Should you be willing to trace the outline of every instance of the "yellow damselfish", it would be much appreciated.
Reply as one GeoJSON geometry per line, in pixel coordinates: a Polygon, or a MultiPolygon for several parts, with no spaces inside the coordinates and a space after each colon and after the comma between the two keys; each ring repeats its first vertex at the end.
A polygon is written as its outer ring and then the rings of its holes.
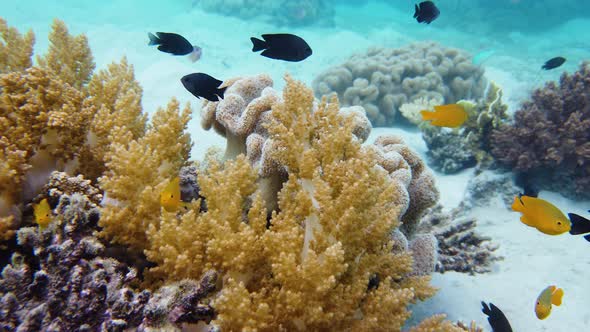
{"type": "Polygon", "coordinates": [[[552,304],[557,306],[561,305],[564,293],[563,289],[557,288],[554,284],[546,288],[541,292],[536,301],[535,306],[535,311],[537,318],[542,320],[546,318],[551,314],[552,304]]]}
{"type": "Polygon", "coordinates": [[[571,227],[571,222],[559,209],[547,201],[535,197],[525,196],[516,196],[512,205],[512,210],[523,213],[520,219],[524,224],[535,228],[541,232],[550,235],[558,235],[570,231],[571,227]]]}
{"type": "Polygon", "coordinates": [[[443,127],[448,127],[452,128],[461,126],[468,118],[468,114],[465,110],[464,107],[458,104],[448,104],[446,105],[434,106],[434,110],[433,112],[425,110],[421,110],[422,119],[426,121],[431,121],[431,125],[443,127]]]}
{"type": "Polygon", "coordinates": [[[162,207],[168,212],[176,212],[180,207],[188,209],[189,204],[181,200],[180,180],[179,177],[175,177],[164,189],[160,195],[160,202],[162,207]]]}
{"type": "Polygon", "coordinates": [[[33,205],[35,220],[41,230],[45,229],[48,226],[52,219],[51,208],[45,198],[37,204],[33,205]]]}

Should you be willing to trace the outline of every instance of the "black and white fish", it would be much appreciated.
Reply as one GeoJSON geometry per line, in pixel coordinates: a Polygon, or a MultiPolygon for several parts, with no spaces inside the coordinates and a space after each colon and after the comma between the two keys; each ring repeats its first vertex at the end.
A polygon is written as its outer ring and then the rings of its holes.
{"type": "Polygon", "coordinates": [[[175,33],[157,32],[156,31],[156,35],[148,33],[149,40],[150,40],[148,45],[159,45],[157,50],[179,56],[182,55],[188,55],[190,60],[193,62],[195,62],[199,60],[202,54],[202,49],[196,45],[192,45],[187,39],[180,35],[175,33]]]}
{"type": "Polygon", "coordinates": [[[418,21],[416,22],[429,24],[436,19],[440,15],[440,11],[432,1],[424,1],[419,4],[415,4],[415,12],[413,17],[418,21]]]}
{"type": "Polygon", "coordinates": [[[296,62],[304,60],[312,54],[312,50],[305,40],[298,36],[291,34],[263,34],[262,36],[263,40],[253,37],[250,38],[253,44],[253,52],[264,50],[261,55],[269,58],[287,61],[296,62]]]}
{"type": "Polygon", "coordinates": [[[189,74],[182,77],[181,81],[184,87],[196,97],[199,99],[202,97],[210,101],[215,102],[223,99],[224,93],[227,87],[219,88],[219,87],[223,82],[207,74],[203,73],[192,73],[194,74],[189,74]]]}
{"type": "Polygon", "coordinates": [[[491,327],[493,332],[513,332],[510,324],[508,320],[502,311],[492,303],[490,302],[489,308],[486,303],[482,301],[482,312],[488,317],[488,321],[491,327]]]}
{"type": "Polygon", "coordinates": [[[550,70],[561,66],[567,60],[563,57],[560,56],[556,57],[555,57],[545,62],[545,63],[541,68],[545,70],[550,70]]]}

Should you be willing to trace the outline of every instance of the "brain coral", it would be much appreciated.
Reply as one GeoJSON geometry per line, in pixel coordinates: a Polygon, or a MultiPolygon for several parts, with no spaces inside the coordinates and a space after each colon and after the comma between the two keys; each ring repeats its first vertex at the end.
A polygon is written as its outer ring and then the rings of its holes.
{"type": "Polygon", "coordinates": [[[422,42],[395,49],[381,48],[371,48],[364,53],[354,55],[342,65],[331,68],[317,77],[313,83],[314,92],[319,96],[336,92],[342,105],[360,105],[364,107],[370,120],[374,126],[391,125],[397,121],[399,108],[404,104],[420,98],[434,99],[441,103],[452,103],[462,99],[477,99],[482,97],[486,85],[482,69],[471,64],[469,55],[458,49],[445,47],[433,42],[422,42]]]}

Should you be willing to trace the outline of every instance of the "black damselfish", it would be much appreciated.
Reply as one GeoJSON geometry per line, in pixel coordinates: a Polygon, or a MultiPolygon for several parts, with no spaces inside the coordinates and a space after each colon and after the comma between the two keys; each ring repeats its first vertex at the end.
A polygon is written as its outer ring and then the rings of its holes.
{"type": "Polygon", "coordinates": [[[253,44],[252,52],[256,52],[261,50],[265,50],[260,55],[270,58],[287,61],[296,62],[304,60],[312,54],[312,50],[305,40],[298,36],[291,34],[263,34],[262,36],[263,40],[253,37],[250,38],[253,44]]]}
{"type": "Polygon", "coordinates": [[[415,12],[413,17],[416,18],[417,22],[429,24],[436,19],[440,15],[440,11],[432,1],[424,1],[419,4],[415,4],[415,12]]]}
{"type": "Polygon", "coordinates": [[[489,308],[486,303],[482,301],[482,312],[488,316],[488,321],[491,327],[493,332],[512,332],[512,328],[503,312],[491,302],[490,303],[489,308]]]}
{"type": "Polygon", "coordinates": [[[224,93],[227,87],[219,88],[219,87],[223,82],[207,74],[203,73],[195,73],[189,74],[181,78],[181,81],[184,87],[196,97],[199,99],[202,97],[210,101],[214,102],[223,99],[224,93]]]}
{"type": "MultiPolygon", "coordinates": [[[[574,213],[568,213],[568,216],[571,222],[571,228],[569,232],[572,235],[577,235],[581,234],[590,233],[590,220],[583,217],[574,213]]],[[[584,239],[590,242],[590,234],[584,236],[584,239]]]]}
{"type": "Polygon", "coordinates": [[[180,35],[175,33],[157,32],[156,31],[156,35],[149,33],[148,34],[150,41],[148,45],[159,45],[157,50],[175,55],[188,55],[192,62],[199,60],[202,51],[200,47],[191,44],[187,39],[180,35]]]}
{"type": "Polygon", "coordinates": [[[545,70],[550,70],[559,67],[564,63],[565,63],[566,59],[563,57],[557,56],[559,57],[555,57],[545,62],[545,63],[541,68],[545,70]]]}

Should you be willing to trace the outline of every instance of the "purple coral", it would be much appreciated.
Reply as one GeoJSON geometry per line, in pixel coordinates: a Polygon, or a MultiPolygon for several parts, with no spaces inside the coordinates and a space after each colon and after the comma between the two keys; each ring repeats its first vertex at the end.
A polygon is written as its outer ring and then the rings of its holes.
{"type": "Polygon", "coordinates": [[[559,191],[563,194],[587,198],[590,192],[586,189],[590,186],[590,63],[583,63],[578,71],[573,74],[563,73],[558,86],[555,82],[549,82],[544,88],[535,90],[530,99],[515,114],[513,124],[502,126],[492,134],[492,154],[499,163],[527,176],[541,188],[559,191]]]}
{"type": "Polygon", "coordinates": [[[106,248],[92,234],[96,226],[96,210],[88,207],[92,204],[85,196],[78,194],[62,196],[56,209],[58,213],[49,228],[42,232],[36,227],[21,228],[17,234],[20,253],[14,253],[10,264],[3,269],[0,281],[0,293],[4,294],[0,301],[0,319],[4,331],[39,331],[100,330],[118,331],[140,324],[144,306],[150,298],[150,291],[135,292],[130,289],[131,282],[137,281],[136,270],[116,260],[100,257],[106,248]]]}
{"type": "MultiPolygon", "coordinates": [[[[0,331],[122,331],[132,329],[145,329],[165,325],[179,327],[186,323],[210,322],[216,314],[206,298],[215,290],[217,275],[214,271],[207,271],[200,281],[186,280],[176,285],[165,287],[153,294],[147,290],[135,289],[141,281],[136,268],[125,262],[108,256],[114,252],[113,247],[108,247],[95,236],[99,214],[95,201],[100,199],[99,191],[81,177],[74,178],[55,171],[45,189],[49,199],[57,204],[53,220],[46,230],[40,231],[38,227],[23,227],[17,233],[18,245],[14,250],[9,264],[5,266],[0,277],[0,331]]],[[[187,185],[192,184],[189,175],[185,174],[187,185]]]]}

